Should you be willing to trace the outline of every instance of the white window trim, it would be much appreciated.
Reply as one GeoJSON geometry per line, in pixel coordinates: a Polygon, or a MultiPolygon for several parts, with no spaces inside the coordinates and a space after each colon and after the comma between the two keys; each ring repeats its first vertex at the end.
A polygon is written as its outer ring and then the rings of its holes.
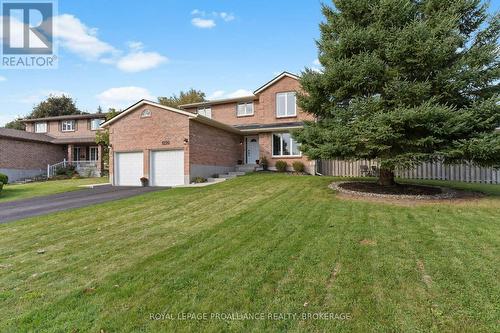
{"type": "MultiPolygon", "coordinates": [[[[286,118],[297,117],[297,109],[296,96],[296,92],[294,91],[289,91],[285,92],[280,92],[276,93],[275,97],[276,101],[275,105],[276,109],[275,111],[276,117],[277,118],[286,118]],[[278,95],[283,94],[288,95],[286,94],[290,94],[291,93],[295,95],[295,111],[293,115],[287,115],[289,114],[283,115],[278,115],[278,95]]],[[[285,111],[288,110],[288,99],[286,96],[285,101],[285,111]]]]}
{"type": "Polygon", "coordinates": [[[89,147],[89,155],[88,159],[89,161],[93,161],[95,162],[99,160],[99,148],[96,146],[93,146],[89,147]],[[95,150],[96,154],[96,158],[94,161],[92,158],[92,150],[95,150]]]}
{"type": "Polygon", "coordinates": [[[99,129],[101,124],[104,122],[104,119],[100,118],[93,118],[92,120],[91,118],[90,126],[90,130],[95,131],[99,129]],[[98,124],[97,128],[93,128],[93,122],[96,121],[100,121],[99,126],[98,124]]]}
{"type": "Polygon", "coordinates": [[[74,132],[75,130],[76,125],[76,121],[74,120],[66,120],[61,122],[61,131],[64,132],[74,132]],[[71,129],[64,129],[64,125],[66,122],[66,124],[70,123],[72,124],[71,129]]]}
{"type": "Polygon", "coordinates": [[[36,122],[35,125],[35,129],[34,127],[35,133],[47,133],[48,129],[48,125],[47,122],[36,122]],[[43,131],[38,131],[36,126],[40,124],[44,124],[45,126],[45,130],[43,131]]]}
{"type": "MultiPolygon", "coordinates": [[[[284,134],[288,134],[292,135],[288,132],[283,132],[279,133],[273,132],[275,133],[271,133],[272,137],[271,143],[272,145],[271,150],[273,159],[274,158],[278,158],[297,157],[302,157],[302,153],[299,147],[299,154],[297,155],[291,155],[293,154],[287,155],[275,155],[274,152],[274,137],[275,135],[280,137],[280,152],[283,153],[283,139],[282,135],[284,134]]],[[[290,143],[290,151],[292,154],[293,150],[292,147],[293,143],[295,140],[291,137],[292,139],[290,143]]]]}
{"type": "Polygon", "coordinates": [[[206,106],[204,107],[200,107],[197,109],[197,113],[200,115],[205,117],[208,118],[212,119],[212,107],[210,106],[206,106]],[[210,110],[210,116],[207,116],[206,114],[206,110],[210,110]],[[205,114],[201,114],[200,112],[201,111],[205,114]]]}
{"type": "Polygon", "coordinates": [[[252,102],[239,102],[241,103],[237,103],[236,109],[236,113],[237,117],[244,117],[253,116],[255,112],[254,105],[254,103],[252,102]],[[240,114],[238,113],[238,109],[240,105],[244,105],[245,107],[245,112],[244,114],[240,114]],[[252,106],[252,112],[250,113],[246,113],[247,109],[247,105],[248,105],[251,104],[252,106]]]}

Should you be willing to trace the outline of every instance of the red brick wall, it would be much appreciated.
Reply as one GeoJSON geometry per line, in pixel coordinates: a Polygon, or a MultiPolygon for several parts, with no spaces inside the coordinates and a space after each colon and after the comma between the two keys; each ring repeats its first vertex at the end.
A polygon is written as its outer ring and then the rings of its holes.
{"type": "Polygon", "coordinates": [[[111,146],[109,162],[110,179],[113,179],[113,152],[140,151],[144,152],[144,176],[149,178],[149,155],[151,150],[172,149],[184,149],[185,154],[184,163],[184,170],[186,175],[189,174],[189,146],[184,143],[184,139],[189,139],[189,121],[187,116],[153,106],[147,105],[136,109],[110,125],[110,142],[111,146]],[[141,118],[141,114],[144,109],[149,109],[151,112],[151,117],[141,118]]]}
{"type": "Polygon", "coordinates": [[[296,161],[301,161],[305,165],[307,173],[314,174],[314,161],[310,161],[306,156],[298,157],[285,157],[287,156],[279,157],[272,157],[272,133],[260,133],[259,135],[260,157],[265,156],[269,163],[269,167],[273,168],[277,160],[282,160],[288,163],[289,169],[292,170],[292,163],[296,161]]]}
{"type": "Polygon", "coordinates": [[[190,149],[190,160],[191,164],[218,166],[223,166],[234,167],[238,160],[242,160],[243,156],[243,152],[242,137],[238,135],[210,126],[194,121],[190,121],[190,139],[189,143],[190,149]]]}
{"type": "MultiPolygon", "coordinates": [[[[62,131],[60,121],[51,121],[47,122],[47,133],[43,133],[50,136],[58,138],[63,138],[86,137],[91,137],[95,136],[96,131],[90,129],[90,119],[82,119],[78,120],[75,120],[76,124],[75,131],[65,132],[62,131]]],[[[34,128],[35,124],[31,123],[26,125],[26,131],[30,132],[34,132],[34,128]]]]}
{"type": "MultiPolygon", "coordinates": [[[[276,94],[280,92],[299,91],[301,89],[299,81],[285,76],[262,92],[258,96],[258,100],[254,101],[254,116],[236,117],[236,111],[237,103],[232,103],[216,105],[212,105],[212,119],[231,125],[258,124],[268,124],[290,122],[296,122],[306,120],[314,120],[313,116],[304,112],[297,106],[297,115],[294,117],[276,118],[276,94]]],[[[197,108],[185,109],[191,112],[197,112],[197,108]]]]}
{"type": "Polygon", "coordinates": [[[4,138],[0,138],[0,168],[13,169],[22,169],[26,170],[31,169],[45,169],[48,164],[54,164],[63,160],[65,156],[64,146],[47,143],[26,141],[17,140],[4,138]]]}

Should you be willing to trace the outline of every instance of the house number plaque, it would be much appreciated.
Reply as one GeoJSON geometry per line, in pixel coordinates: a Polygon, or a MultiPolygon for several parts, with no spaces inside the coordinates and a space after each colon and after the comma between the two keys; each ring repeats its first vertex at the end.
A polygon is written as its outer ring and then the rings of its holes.
{"type": "Polygon", "coordinates": [[[169,145],[170,143],[170,141],[169,140],[165,140],[161,142],[163,146],[164,145],[169,145]]]}

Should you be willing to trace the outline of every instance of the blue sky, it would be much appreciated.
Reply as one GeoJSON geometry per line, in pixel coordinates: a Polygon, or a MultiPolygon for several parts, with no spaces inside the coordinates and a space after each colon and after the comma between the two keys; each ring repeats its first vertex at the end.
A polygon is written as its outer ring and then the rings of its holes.
{"type": "Polygon", "coordinates": [[[317,54],[315,40],[319,35],[318,23],[322,20],[319,0],[299,1],[263,0],[241,1],[220,0],[216,1],[103,1],[91,0],[81,1],[59,0],[56,33],[59,46],[59,69],[43,70],[0,70],[0,126],[19,115],[28,114],[34,105],[50,94],[66,93],[75,99],[78,107],[84,111],[94,112],[99,104],[105,107],[125,107],[141,97],[157,98],[191,88],[201,89],[210,97],[219,99],[252,91],[281,71],[299,72],[306,66],[313,67],[317,54]]]}
{"type": "MultiPolygon", "coordinates": [[[[89,0],[81,1],[59,0],[56,33],[59,46],[59,68],[51,70],[0,70],[0,126],[16,117],[28,114],[33,106],[51,94],[67,94],[75,99],[78,107],[83,111],[95,112],[98,106],[123,108],[144,97],[154,99],[158,96],[167,96],[192,87],[204,91],[209,98],[223,98],[249,93],[283,70],[298,73],[305,67],[315,67],[317,52],[315,41],[319,35],[318,25],[322,18],[319,0],[286,1],[282,0],[255,0],[241,1],[229,0],[199,1],[151,0],[145,1],[89,0]]],[[[499,10],[500,0],[491,1],[491,10],[499,10]]]]}

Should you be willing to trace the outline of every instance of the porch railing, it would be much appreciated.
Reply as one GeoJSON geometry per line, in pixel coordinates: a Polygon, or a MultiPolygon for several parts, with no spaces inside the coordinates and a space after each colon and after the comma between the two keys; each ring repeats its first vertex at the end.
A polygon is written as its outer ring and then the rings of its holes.
{"type": "Polygon", "coordinates": [[[98,161],[83,160],[77,161],[72,161],[70,162],[65,159],[63,161],[52,165],[47,165],[47,178],[51,178],[57,175],[58,170],[65,169],[70,166],[74,166],[76,171],[82,176],[93,177],[98,177],[99,175],[98,165],[98,161]]]}

